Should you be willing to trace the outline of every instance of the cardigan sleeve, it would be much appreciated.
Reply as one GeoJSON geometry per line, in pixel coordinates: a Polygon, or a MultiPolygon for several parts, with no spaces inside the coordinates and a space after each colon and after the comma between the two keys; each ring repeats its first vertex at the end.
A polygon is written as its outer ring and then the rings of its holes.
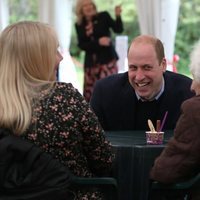
{"type": "Polygon", "coordinates": [[[123,31],[123,24],[121,16],[116,16],[116,18],[114,21],[113,17],[112,19],[109,13],[107,12],[103,12],[104,16],[105,14],[106,21],[108,24],[108,26],[112,28],[115,33],[122,33],[123,31]]]}
{"type": "Polygon", "coordinates": [[[150,173],[150,178],[157,181],[165,183],[171,183],[184,180],[195,174],[199,170],[200,160],[199,151],[200,153],[200,136],[199,138],[200,131],[200,127],[199,123],[200,119],[200,107],[198,102],[191,100],[186,100],[182,105],[182,113],[177,123],[176,127],[174,131],[174,137],[170,140],[165,148],[159,157],[155,161],[154,165],[150,173]]]}

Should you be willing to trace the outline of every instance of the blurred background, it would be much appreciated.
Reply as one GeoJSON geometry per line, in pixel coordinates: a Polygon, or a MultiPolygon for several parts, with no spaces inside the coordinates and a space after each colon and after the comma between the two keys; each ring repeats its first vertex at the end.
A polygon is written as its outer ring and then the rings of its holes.
{"type": "MultiPolygon", "coordinates": [[[[190,76],[190,73],[188,69],[189,59],[189,55],[194,44],[200,37],[200,0],[180,0],[180,4],[178,16],[177,27],[175,38],[174,54],[172,62],[174,61],[176,66],[177,72],[185,75],[190,76]]],[[[102,11],[106,10],[114,17],[114,9],[115,5],[121,4],[123,12],[122,13],[122,17],[124,24],[124,30],[123,35],[127,36],[128,46],[132,39],[140,33],[139,17],[137,7],[137,0],[95,0],[96,6],[97,4],[98,11],[102,11]]],[[[40,9],[41,1],[37,0],[6,0],[6,5],[8,8],[8,24],[23,20],[39,20],[41,16],[41,12],[44,13],[45,9],[43,4],[43,10],[38,12],[40,9]]],[[[83,78],[83,67],[82,69],[84,52],[80,50],[77,46],[77,40],[74,25],[75,21],[75,17],[74,10],[75,1],[71,0],[65,0],[72,8],[72,12],[70,16],[66,15],[66,19],[61,20],[66,21],[70,19],[71,23],[65,23],[70,33],[70,40],[68,45],[69,51],[69,55],[71,56],[75,69],[76,74],[75,75],[78,82],[78,87],[82,88],[83,78]]],[[[4,0],[0,0],[0,9],[1,19],[5,11],[4,6],[4,0]]],[[[57,0],[57,10],[61,9],[63,4],[63,0],[57,0]]],[[[113,40],[115,42],[116,35],[112,34],[113,40]]],[[[165,12],[170,12],[166,7],[165,12]]],[[[52,0],[47,0],[46,3],[47,3],[52,0]]],[[[1,26],[3,26],[3,22],[1,22],[1,26]]],[[[51,10],[53,8],[46,8],[51,10]]],[[[45,0],[42,1],[45,3],[45,0]]]]}

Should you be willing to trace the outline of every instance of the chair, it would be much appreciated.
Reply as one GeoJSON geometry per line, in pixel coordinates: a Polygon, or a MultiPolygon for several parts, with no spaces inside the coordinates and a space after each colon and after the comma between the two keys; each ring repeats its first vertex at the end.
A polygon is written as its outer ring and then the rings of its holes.
{"type": "Polygon", "coordinates": [[[105,196],[105,199],[108,200],[117,200],[118,198],[117,182],[115,178],[109,177],[94,177],[88,178],[90,177],[84,178],[86,177],[80,177],[72,176],[72,188],[73,186],[84,187],[95,187],[100,188],[105,196]]]}
{"type": "Polygon", "coordinates": [[[117,192],[111,193],[113,191],[117,188],[117,184],[115,179],[110,177],[94,177],[90,178],[84,177],[77,177],[71,174],[71,172],[57,160],[53,158],[50,154],[44,152],[37,146],[33,144],[28,141],[16,136],[12,135],[9,130],[0,129],[0,199],[3,200],[69,200],[74,199],[74,195],[69,188],[78,187],[98,187],[102,189],[106,196],[108,200],[116,199],[117,192]]]}
{"type": "MultiPolygon", "coordinates": [[[[175,193],[177,196],[181,195],[184,199],[185,200],[189,199],[189,197],[192,191],[195,190],[199,190],[200,188],[200,173],[198,173],[198,174],[191,178],[185,181],[179,182],[172,184],[165,184],[155,181],[152,182],[151,187],[151,192],[153,193],[157,191],[158,193],[158,190],[160,194],[172,195],[173,196],[175,193]]],[[[148,198],[153,200],[153,198],[150,197],[148,198]]],[[[172,200],[172,196],[171,198],[170,196],[170,200],[172,200]]],[[[199,198],[200,200],[200,197],[199,198]]]]}

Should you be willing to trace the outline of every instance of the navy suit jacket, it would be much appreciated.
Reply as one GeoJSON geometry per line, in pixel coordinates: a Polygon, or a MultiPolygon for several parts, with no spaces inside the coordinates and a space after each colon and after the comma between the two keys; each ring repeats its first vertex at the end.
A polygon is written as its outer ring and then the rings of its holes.
{"type": "MultiPolygon", "coordinates": [[[[128,80],[128,72],[112,75],[106,78],[97,81],[95,86],[91,100],[91,106],[98,118],[104,130],[136,130],[135,117],[136,104],[137,100],[135,92],[133,88],[130,84],[128,80]]],[[[192,81],[191,79],[183,75],[167,71],[163,74],[165,82],[165,88],[163,93],[161,96],[161,101],[156,115],[157,119],[162,119],[166,111],[168,111],[168,116],[164,128],[165,130],[169,130],[174,129],[177,121],[180,115],[180,107],[183,101],[195,95],[190,90],[190,88],[192,81]]],[[[144,121],[144,130],[148,130],[147,121],[144,121]]]]}

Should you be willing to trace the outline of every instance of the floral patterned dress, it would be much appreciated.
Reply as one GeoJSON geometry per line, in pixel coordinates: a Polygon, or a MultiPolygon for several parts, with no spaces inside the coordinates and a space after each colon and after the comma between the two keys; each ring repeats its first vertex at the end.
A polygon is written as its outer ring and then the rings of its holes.
{"type": "MultiPolygon", "coordinates": [[[[55,83],[55,86],[47,96],[45,92],[41,92],[40,102],[33,106],[33,114],[31,123],[28,129],[23,136],[37,145],[52,155],[69,168],[74,175],[88,177],[96,175],[105,175],[111,168],[114,156],[111,151],[111,147],[109,142],[105,140],[105,135],[95,115],[90,108],[88,104],[81,95],[71,84],[63,83],[55,83]]],[[[75,191],[75,199],[101,199],[101,194],[98,192],[87,192],[75,191]]]]}

